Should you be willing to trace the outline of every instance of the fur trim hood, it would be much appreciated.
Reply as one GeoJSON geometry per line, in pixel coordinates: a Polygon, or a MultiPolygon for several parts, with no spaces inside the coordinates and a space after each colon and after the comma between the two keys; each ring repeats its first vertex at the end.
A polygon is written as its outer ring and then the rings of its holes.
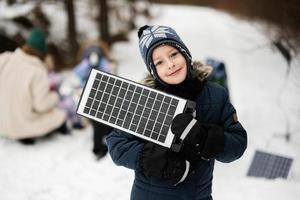
{"type": "MultiPolygon", "coordinates": [[[[192,67],[193,65],[193,77],[197,77],[198,79],[198,80],[202,81],[204,80],[212,73],[213,69],[211,66],[202,64],[202,63],[198,61],[194,61],[192,67]]],[[[141,81],[141,83],[149,87],[154,88],[156,87],[156,83],[153,77],[148,73],[145,78],[141,81]]]]}

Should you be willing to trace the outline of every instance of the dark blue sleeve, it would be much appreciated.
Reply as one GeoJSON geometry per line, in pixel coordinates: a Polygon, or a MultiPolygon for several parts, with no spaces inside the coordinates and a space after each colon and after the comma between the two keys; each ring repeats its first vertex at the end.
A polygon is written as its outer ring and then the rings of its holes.
{"type": "Polygon", "coordinates": [[[110,156],[115,164],[118,165],[135,170],[139,170],[139,166],[138,161],[139,155],[144,145],[144,143],[142,142],[134,136],[122,131],[115,129],[107,136],[106,140],[110,156]]]}
{"type": "Polygon", "coordinates": [[[238,122],[235,108],[233,106],[230,102],[229,97],[227,92],[225,92],[224,97],[224,99],[223,97],[225,103],[223,107],[221,119],[223,125],[225,138],[225,145],[224,152],[217,156],[216,159],[219,161],[224,162],[226,163],[231,162],[241,157],[246,149],[247,147],[247,135],[246,131],[242,126],[240,122],[238,122]]]}

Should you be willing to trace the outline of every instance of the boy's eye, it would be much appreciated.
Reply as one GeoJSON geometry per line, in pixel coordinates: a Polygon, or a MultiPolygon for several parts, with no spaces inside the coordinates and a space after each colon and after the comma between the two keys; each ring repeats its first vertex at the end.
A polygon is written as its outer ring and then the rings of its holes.
{"type": "Polygon", "coordinates": [[[161,65],[162,63],[162,61],[159,61],[155,63],[155,66],[161,65]]]}
{"type": "Polygon", "coordinates": [[[171,55],[171,57],[173,57],[177,56],[179,52],[177,50],[175,53],[174,51],[171,55]]]}

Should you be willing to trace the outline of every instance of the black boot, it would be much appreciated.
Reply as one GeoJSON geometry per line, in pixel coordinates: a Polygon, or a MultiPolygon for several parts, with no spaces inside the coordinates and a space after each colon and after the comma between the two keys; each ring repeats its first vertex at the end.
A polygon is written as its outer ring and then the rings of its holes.
{"type": "Polygon", "coordinates": [[[69,135],[71,133],[67,125],[66,120],[61,126],[54,131],[54,132],[58,132],[63,135],[69,135]]]}
{"type": "Polygon", "coordinates": [[[97,159],[100,159],[106,155],[108,150],[106,144],[104,143],[104,139],[112,130],[112,128],[108,126],[98,122],[92,121],[93,129],[93,153],[96,155],[97,159]]]}
{"type": "Polygon", "coordinates": [[[34,145],[36,141],[34,138],[28,138],[24,139],[20,139],[18,140],[21,144],[26,145],[34,145]]]}
{"type": "Polygon", "coordinates": [[[104,157],[107,153],[108,151],[107,146],[103,144],[102,148],[100,149],[101,148],[95,149],[93,149],[93,152],[96,157],[97,160],[99,160],[104,157]]]}

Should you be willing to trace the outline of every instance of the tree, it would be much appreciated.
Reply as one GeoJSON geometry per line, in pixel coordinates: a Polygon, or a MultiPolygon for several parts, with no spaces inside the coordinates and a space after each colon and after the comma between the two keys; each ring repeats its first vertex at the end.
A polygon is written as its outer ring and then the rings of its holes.
{"type": "Polygon", "coordinates": [[[147,0],[143,1],[131,0],[95,0],[99,8],[98,18],[99,26],[100,39],[111,45],[116,42],[121,41],[128,41],[127,36],[130,31],[136,28],[135,23],[137,16],[142,16],[147,18],[151,17],[149,13],[149,1],[147,0]],[[141,6],[141,4],[145,5],[147,6],[141,6]]]}
{"type": "Polygon", "coordinates": [[[110,39],[109,22],[108,17],[109,13],[109,9],[108,5],[107,0],[98,0],[99,6],[99,31],[101,39],[105,41],[108,41],[109,44],[111,42],[109,42],[111,38],[110,39]]]}
{"type": "Polygon", "coordinates": [[[76,24],[76,20],[74,12],[74,7],[73,0],[65,0],[64,2],[67,15],[68,22],[67,23],[67,32],[69,47],[70,57],[69,59],[71,63],[70,64],[74,65],[76,60],[76,57],[79,45],[78,46],[77,37],[76,24]]]}

